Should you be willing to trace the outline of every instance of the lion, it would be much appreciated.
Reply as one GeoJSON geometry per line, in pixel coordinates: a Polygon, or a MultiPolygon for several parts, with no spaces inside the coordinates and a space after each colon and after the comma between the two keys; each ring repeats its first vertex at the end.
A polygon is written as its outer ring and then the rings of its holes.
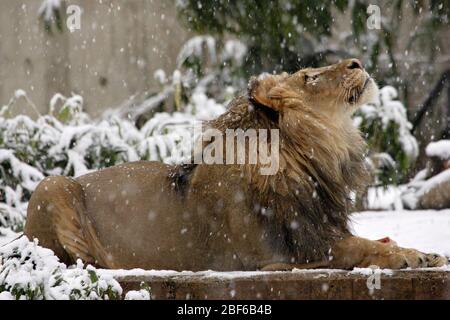
{"type": "Polygon", "coordinates": [[[292,74],[268,75],[250,79],[248,93],[233,99],[227,112],[206,124],[224,134],[227,129],[265,128],[278,130],[280,139],[278,171],[271,175],[259,174],[260,164],[188,164],[172,166],[158,162],[141,161],[122,164],[74,178],[59,176],[47,177],[38,186],[30,200],[24,234],[30,239],[37,238],[42,246],[52,249],[62,262],[73,263],[76,259],[105,268],[133,268],[200,271],[205,270],[229,271],[234,270],[286,270],[317,267],[349,269],[374,265],[392,269],[440,266],[448,262],[445,257],[400,247],[391,241],[373,241],[352,235],[348,226],[352,194],[362,187],[366,179],[365,153],[366,145],[360,133],[352,124],[351,115],[360,106],[377,97],[377,87],[358,59],[348,59],[327,67],[302,69],[292,74]]]}

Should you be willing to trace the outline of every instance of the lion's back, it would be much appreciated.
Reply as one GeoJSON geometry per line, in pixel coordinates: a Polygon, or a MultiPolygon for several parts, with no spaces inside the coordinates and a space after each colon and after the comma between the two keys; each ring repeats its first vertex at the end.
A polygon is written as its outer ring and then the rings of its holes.
{"type": "Polygon", "coordinates": [[[109,254],[114,263],[123,266],[149,265],[154,268],[171,267],[176,264],[177,255],[173,254],[158,258],[161,254],[159,250],[167,252],[174,247],[181,247],[176,238],[166,236],[170,234],[179,234],[182,229],[181,219],[183,208],[181,200],[170,179],[170,170],[174,167],[158,162],[141,161],[122,164],[76,178],[84,190],[86,214],[93,226],[99,241],[109,254]],[[165,265],[158,265],[162,260],[165,265]]]}

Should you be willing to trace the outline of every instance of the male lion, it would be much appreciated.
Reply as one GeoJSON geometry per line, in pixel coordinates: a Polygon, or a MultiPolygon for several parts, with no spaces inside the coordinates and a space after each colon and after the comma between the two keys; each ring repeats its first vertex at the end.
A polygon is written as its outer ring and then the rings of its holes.
{"type": "Polygon", "coordinates": [[[273,175],[260,175],[259,164],[230,165],[222,164],[209,165],[205,164],[172,166],[157,162],[141,161],[119,165],[73,179],[59,176],[47,178],[40,183],[30,200],[25,235],[30,238],[38,238],[41,245],[52,249],[63,261],[70,263],[78,258],[105,268],[131,268],[189,270],[281,270],[322,266],[345,269],[375,265],[384,268],[394,268],[440,266],[446,263],[445,258],[435,254],[425,254],[415,250],[398,247],[392,242],[385,243],[352,236],[348,229],[350,194],[362,185],[365,174],[364,155],[365,145],[359,131],[352,125],[351,116],[357,107],[373,99],[377,92],[376,85],[356,59],[350,59],[328,67],[301,70],[291,75],[286,74],[256,78],[250,81],[248,94],[234,99],[226,113],[207,124],[224,133],[226,129],[279,129],[280,144],[279,157],[279,170],[273,175]]]}

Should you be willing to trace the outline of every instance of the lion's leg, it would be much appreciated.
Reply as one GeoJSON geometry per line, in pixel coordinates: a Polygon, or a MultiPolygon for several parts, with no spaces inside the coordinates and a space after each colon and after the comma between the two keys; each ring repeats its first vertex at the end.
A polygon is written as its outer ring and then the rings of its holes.
{"type": "Polygon", "coordinates": [[[38,238],[40,245],[52,249],[61,260],[66,263],[71,263],[75,261],[79,258],[88,263],[94,263],[94,259],[91,255],[80,224],[80,215],[84,209],[84,200],[83,191],[81,185],[71,178],[56,176],[44,179],[38,186],[32,196],[29,203],[27,216],[27,220],[24,233],[29,239],[38,238]]]}
{"type": "Polygon", "coordinates": [[[413,249],[404,248],[397,246],[395,242],[387,238],[380,239],[375,241],[353,236],[350,236],[337,242],[333,247],[328,261],[321,261],[304,264],[276,263],[264,264],[261,269],[263,271],[277,271],[297,269],[329,268],[344,269],[351,269],[355,267],[363,267],[376,266],[381,268],[400,269],[409,267],[413,268],[426,267],[437,267],[442,266],[448,263],[447,258],[436,254],[426,254],[413,249]]]}
{"type": "Polygon", "coordinates": [[[350,269],[354,267],[362,267],[377,266],[381,268],[400,269],[409,267],[413,268],[426,267],[435,267],[444,265],[448,262],[446,258],[436,254],[426,254],[414,249],[403,248],[398,246],[393,242],[374,241],[354,236],[350,236],[337,242],[332,248],[330,266],[331,268],[350,269]]]}

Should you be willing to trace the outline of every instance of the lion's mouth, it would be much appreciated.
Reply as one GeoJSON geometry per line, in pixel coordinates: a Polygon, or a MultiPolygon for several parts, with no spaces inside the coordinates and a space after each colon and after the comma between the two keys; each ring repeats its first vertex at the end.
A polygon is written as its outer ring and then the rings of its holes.
{"type": "Polygon", "coordinates": [[[360,87],[355,87],[350,95],[348,99],[348,102],[351,104],[355,104],[359,99],[362,95],[370,82],[373,79],[369,76],[366,77],[364,84],[360,87]]]}

